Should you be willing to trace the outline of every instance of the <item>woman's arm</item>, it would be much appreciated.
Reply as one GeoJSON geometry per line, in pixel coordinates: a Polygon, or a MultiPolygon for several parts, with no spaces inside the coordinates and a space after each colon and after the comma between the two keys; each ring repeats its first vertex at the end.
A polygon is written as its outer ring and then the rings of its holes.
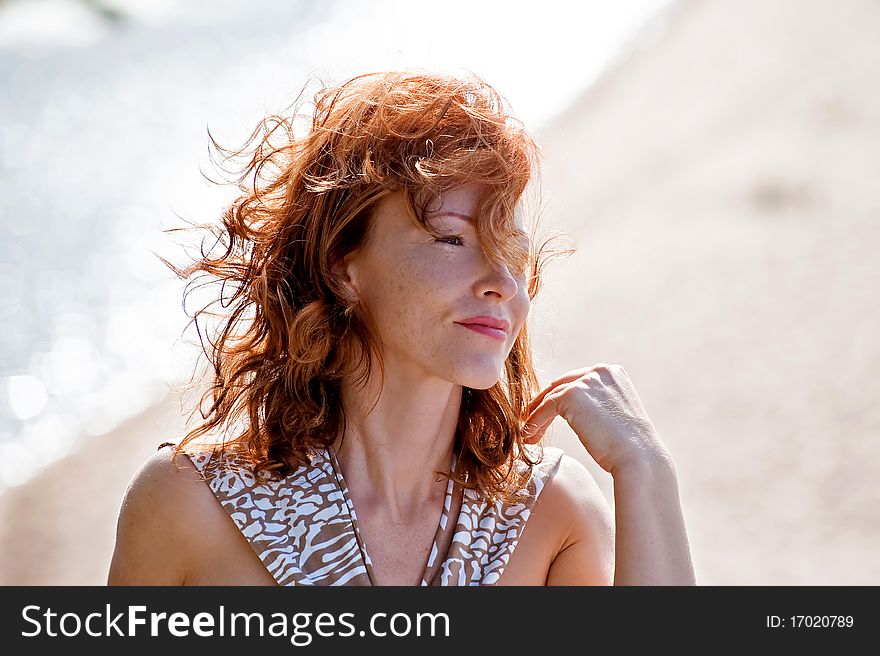
{"type": "Polygon", "coordinates": [[[695,577],[679,495],[676,473],[671,459],[660,457],[633,460],[613,471],[616,533],[614,585],[696,585],[695,577]]]}

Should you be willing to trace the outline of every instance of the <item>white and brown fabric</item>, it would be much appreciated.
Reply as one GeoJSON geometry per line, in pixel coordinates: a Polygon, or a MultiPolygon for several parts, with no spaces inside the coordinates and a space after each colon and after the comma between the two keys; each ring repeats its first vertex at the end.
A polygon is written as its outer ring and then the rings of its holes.
{"type": "MultiPolygon", "coordinates": [[[[318,449],[309,466],[302,466],[287,477],[257,481],[240,456],[191,442],[184,449],[214,494],[279,585],[375,585],[372,563],[358,529],[357,516],[337,459],[331,451],[318,449]]],[[[533,470],[527,485],[517,492],[518,502],[488,504],[477,492],[448,481],[443,509],[421,584],[436,586],[486,585],[497,583],[516,546],[544,484],[558,466],[564,451],[558,448],[544,446],[544,458],[533,470]]],[[[159,448],[174,444],[166,441],[159,448]]]]}

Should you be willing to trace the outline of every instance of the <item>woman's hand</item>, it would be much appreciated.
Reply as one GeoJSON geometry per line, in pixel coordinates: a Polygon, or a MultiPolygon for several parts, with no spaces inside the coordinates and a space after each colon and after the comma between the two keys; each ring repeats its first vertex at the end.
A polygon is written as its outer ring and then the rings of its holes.
{"type": "Polygon", "coordinates": [[[671,460],[668,451],[662,443],[635,390],[625,369],[619,365],[600,364],[587,368],[574,370],[553,381],[532,400],[527,407],[524,434],[526,443],[537,443],[557,415],[565,419],[598,465],[612,474],[624,465],[665,458],[671,460]]]}

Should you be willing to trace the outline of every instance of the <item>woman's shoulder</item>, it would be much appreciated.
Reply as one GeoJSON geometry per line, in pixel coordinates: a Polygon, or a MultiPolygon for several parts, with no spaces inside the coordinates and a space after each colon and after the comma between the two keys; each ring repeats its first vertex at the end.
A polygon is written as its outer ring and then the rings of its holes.
{"type": "Polygon", "coordinates": [[[548,498],[552,497],[552,507],[566,511],[562,514],[569,515],[569,511],[597,505],[602,506],[606,500],[597,482],[587,467],[574,457],[558,448],[552,448],[552,455],[546,456],[542,463],[552,462],[553,466],[545,466],[548,473],[544,482],[545,493],[548,498]]]}
{"type": "Polygon", "coordinates": [[[573,544],[583,541],[606,545],[613,539],[613,514],[609,503],[593,475],[581,461],[566,453],[562,453],[552,475],[546,482],[542,506],[544,514],[549,515],[548,520],[557,525],[563,537],[558,550],[562,551],[573,544]]]}
{"type": "Polygon", "coordinates": [[[197,503],[201,496],[199,493],[204,486],[202,476],[189,457],[183,454],[175,455],[172,447],[163,445],[143,462],[130,481],[123,502],[123,511],[137,511],[139,516],[150,518],[154,515],[169,515],[168,519],[173,519],[178,514],[170,511],[175,508],[185,508],[193,503],[197,503]]]}
{"type": "Polygon", "coordinates": [[[162,446],[145,461],[133,476],[126,490],[119,513],[116,542],[108,583],[121,584],[178,584],[184,582],[190,565],[200,552],[211,548],[212,535],[216,535],[217,520],[224,511],[217,503],[202,474],[187,454],[175,454],[170,446],[162,446]]]}
{"type": "Polygon", "coordinates": [[[548,585],[575,580],[605,583],[609,580],[609,562],[613,566],[613,517],[606,499],[590,471],[579,460],[558,448],[545,448],[545,457],[542,463],[554,463],[546,471],[541,492],[529,521],[530,528],[524,531],[518,552],[505,579],[505,585],[531,584],[536,580],[530,568],[539,567],[538,577],[548,585]],[[559,556],[564,553],[569,555],[569,563],[559,556]]]}
{"type": "Polygon", "coordinates": [[[607,507],[604,497],[597,483],[589,471],[581,462],[558,447],[541,446],[526,444],[531,454],[541,459],[532,469],[532,474],[527,487],[521,491],[521,495],[528,492],[532,499],[534,517],[529,521],[544,524],[543,532],[552,527],[552,533],[561,536],[560,546],[567,545],[584,510],[590,508],[602,510],[607,507]]]}

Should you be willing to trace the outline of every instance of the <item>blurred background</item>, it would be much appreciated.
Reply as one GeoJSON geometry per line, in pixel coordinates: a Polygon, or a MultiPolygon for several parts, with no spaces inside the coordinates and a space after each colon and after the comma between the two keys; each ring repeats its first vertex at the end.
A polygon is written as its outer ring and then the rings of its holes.
{"type": "MultiPolygon", "coordinates": [[[[530,322],[542,385],[572,369],[602,362],[624,365],[675,462],[698,583],[705,585],[880,585],[880,257],[880,4],[872,0],[666,0],[419,3],[392,1],[269,2],[262,0],[0,0],[0,585],[104,584],[112,552],[117,511],[130,478],[161,441],[180,439],[195,396],[173,391],[192,376],[199,352],[180,301],[183,288],[152,252],[181,263],[186,254],[163,229],[217,218],[236,190],[207,183],[202,173],[219,180],[208,155],[207,128],[223,146],[240,146],[262,116],[288,107],[311,76],[333,83],[367,71],[409,67],[476,72],[496,87],[543,147],[542,223],[568,234],[578,253],[552,262],[530,322]]],[[[549,430],[550,440],[589,467],[613,508],[612,479],[592,461],[566,423],[558,419],[549,430]]]]}

